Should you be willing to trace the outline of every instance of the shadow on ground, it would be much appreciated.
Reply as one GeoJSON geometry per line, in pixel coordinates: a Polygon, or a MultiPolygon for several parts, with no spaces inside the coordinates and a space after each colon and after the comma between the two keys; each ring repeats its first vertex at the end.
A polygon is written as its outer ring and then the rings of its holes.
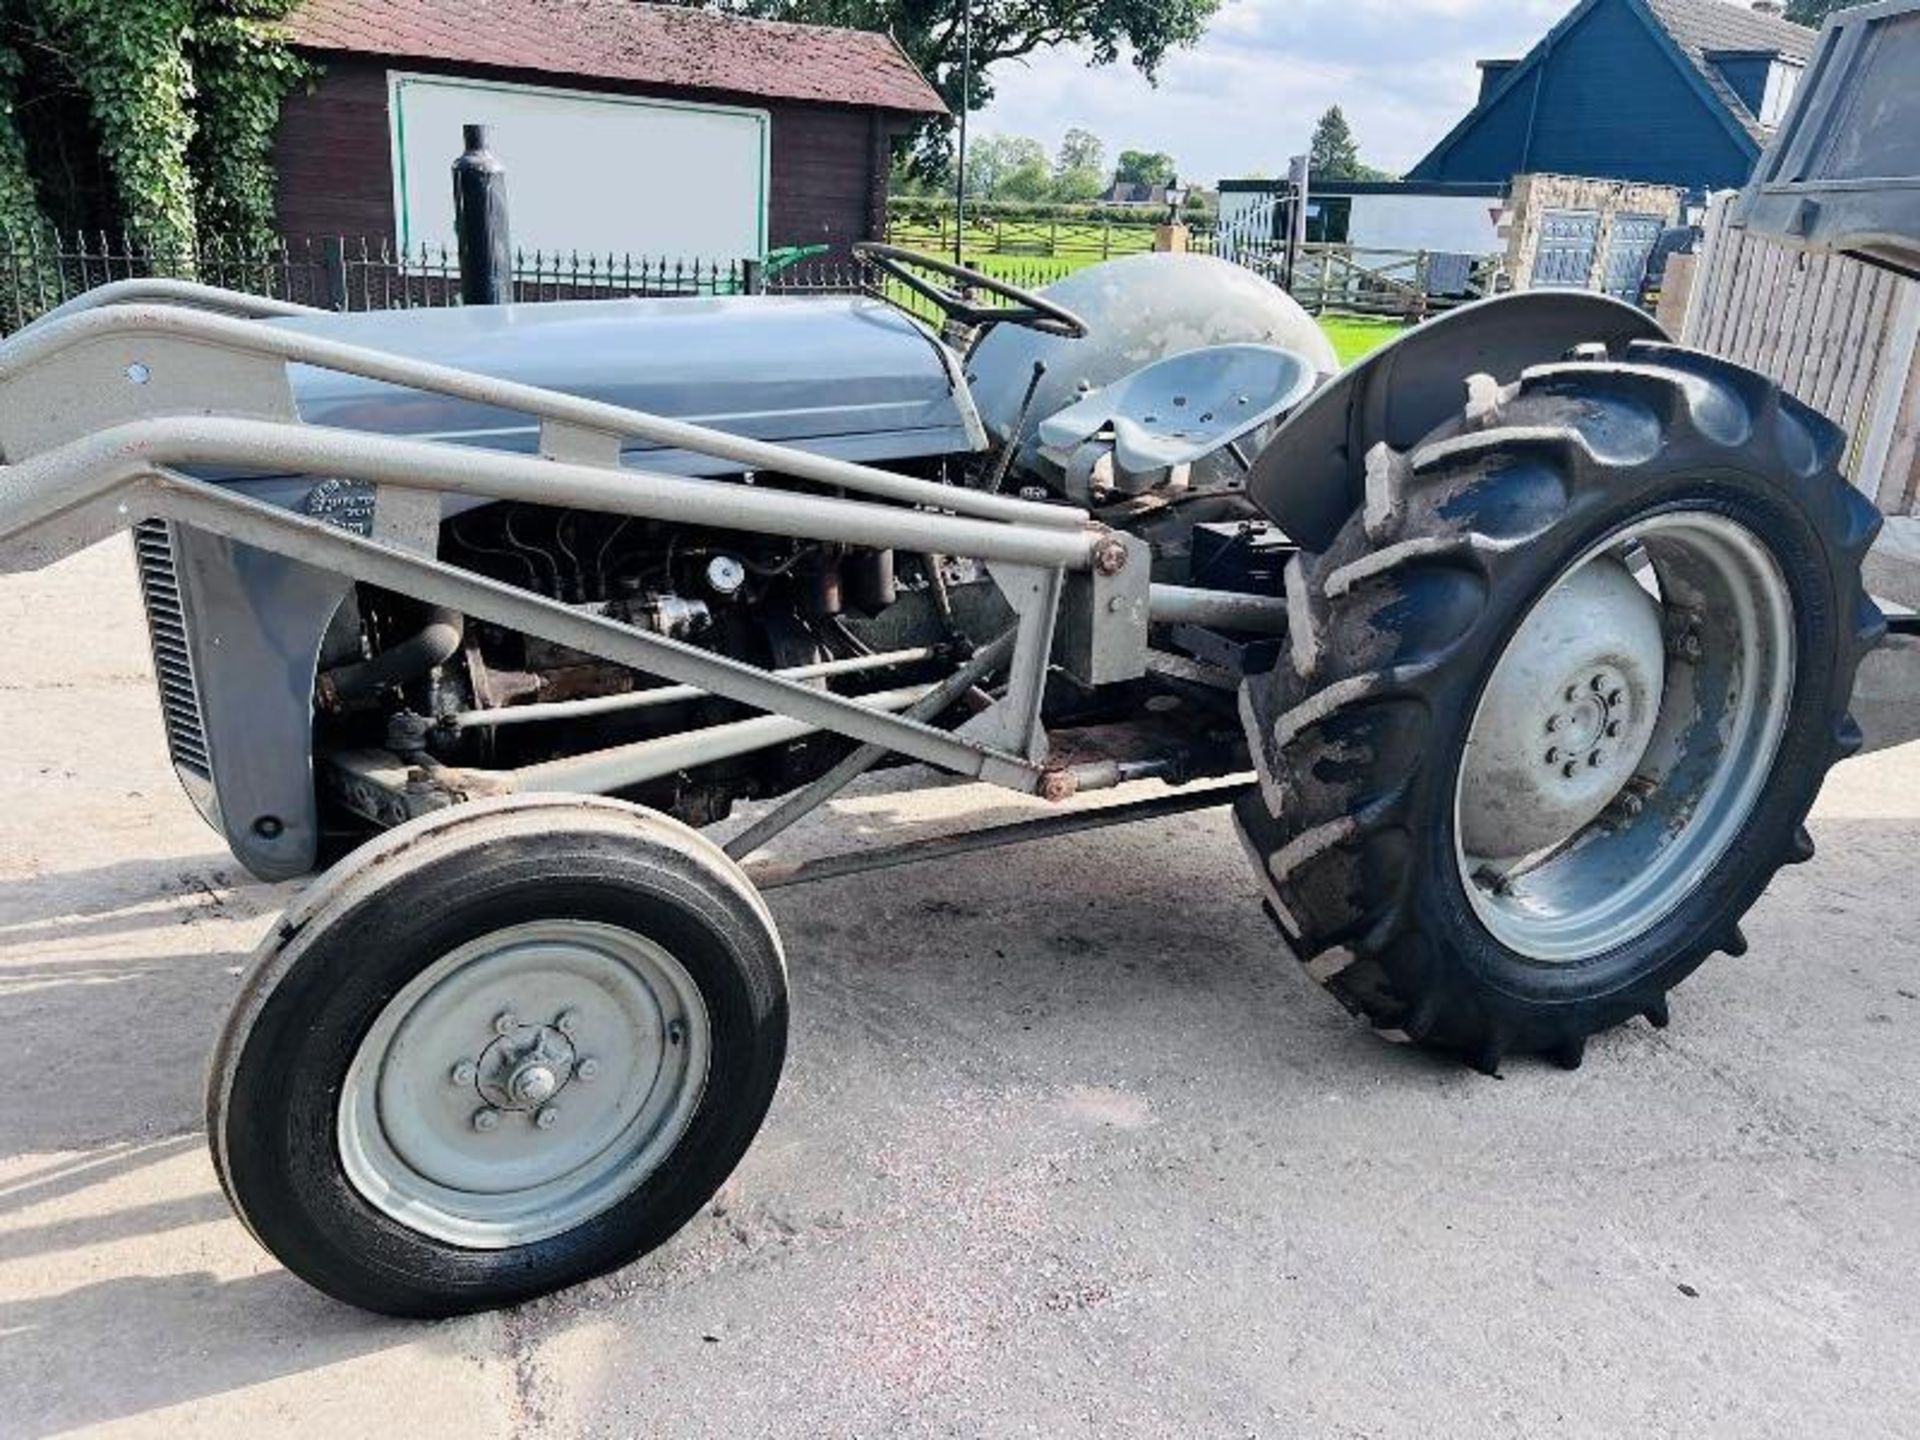
{"type": "MultiPolygon", "coordinates": [[[[1677,1282],[1738,1294],[1738,1264],[1768,1226],[1786,1237],[1766,1283],[1806,1287],[1798,1309],[1870,1355],[1834,1293],[1885,1309],[1884,1285],[1850,1270],[1824,1197],[1769,1194],[1758,1177],[1840,1163],[1871,1202],[1904,1192],[1914,1116],[1913,1046],[1887,1042],[1920,1020],[1902,915],[1913,822],[1821,823],[1822,860],[1784,876],[1753,918],[1749,959],[1716,962],[1681,994],[1665,1035],[1637,1023],[1597,1044],[1580,1075],[1515,1061],[1502,1084],[1376,1040],[1307,983],[1267,922],[1225,816],[1208,814],[777,893],[796,1003],[790,1070],[767,1131],[714,1208],[659,1254],[607,1280],[521,1311],[500,1329],[392,1325],[334,1305],[266,1263],[227,1212],[198,1149],[202,1068],[247,952],[228,943],[181,950],[180,879],[202,865],[125,863],[61,881],[61,914],[87,923],[20,955],[30,918],[0,928],[0,1031],[22,1057],[0,1110],[0,1264],[36,1282],[0,1301],[0,1390],[34,1431],[137,1416],[420,1342],[458,1353],[480,1333],[505,1346],[529,1411],[630,1432],[701,1414],[785,1434],[885,1428],[902,1417],[962,1429],[975,1404],[1041,1425],[1091,1413],[1169,1420],[1197,1395],[1207,1422],[1266,1424],[1280,1382],[1309,1389],[1328,1363],[1295,1328],[1307,1312],[1352,1345],[1393,1313],[1418,1343],[1393,1351],[1408,1397],[1443,1386],[1473,1361],[1458,1336],[1505,1320],[1451,1326],[1446,1307],[1525,1309],[1535,1291],[1572,1294],[1619,1372],[1637,1325],[1679,1349],[1689,1311],[1667,1318],[1677,1282]],[[1048,1354],[1090,1374],[1115,1353],[1139,1372],[1108,1402],[1038,1367],[1048,1354]],[[1687,1210],[1688,1185],[1704,1196],[1753,1195],[1751,1225],[1687,1210]],[[1366,1258],[1391,1251],[1446,1273],[1452,1296],[1366,1258]],[[149,881],[179,901],[150,911],[149,881]],[[1160,1365],[1168,1392],[1138,1379],[1160,1365]]],[[[871,796],[838,833],[802,836],[812,853],[897,835],[912,802],[871,796]]],[[[1580,1348],[1578,1326],[1532,1332],[1525,1373],[1542,1375],[1580,1348]]],[[[235,930],[281,903],[283,889],[235,883],[219,902],[235,930]]],[[[1797,1334],[1765,1298],[1737,1321],[1756,1334],[1797,1334]]],[[[968,824],[1004,823],[1026,811],[1000,805],[967,813],[968,824]]],[[[24,888],[0,894],[0,916],[31,907],[24,888]]]]}

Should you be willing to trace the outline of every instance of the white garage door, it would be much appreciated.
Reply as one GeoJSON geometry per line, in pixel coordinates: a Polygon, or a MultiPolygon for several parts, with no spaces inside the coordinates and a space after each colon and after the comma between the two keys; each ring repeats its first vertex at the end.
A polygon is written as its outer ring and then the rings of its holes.
{"type": "Polygon", "coordinates": [[[770,122],[767,112],[395,72],[389,78],[398,240],[404,250],[454,243],[451,166],[462,150],[462,125],[487,124],[492,150],[506,168],[513,244],[519,250],[725,262],[763,255],[767,246],[770,122]]]}

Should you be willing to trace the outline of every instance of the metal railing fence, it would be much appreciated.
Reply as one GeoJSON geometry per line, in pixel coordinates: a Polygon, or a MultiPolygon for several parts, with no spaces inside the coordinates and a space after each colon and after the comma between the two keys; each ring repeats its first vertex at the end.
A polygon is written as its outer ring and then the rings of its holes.
{"type": "MultiPolygon", "coordinates": [[[[105,234],[0,234],[0,334],[9,333],[75,296],[110,281],[146,278],[185,279],[336,311],[436,308],[460,304],[459,261],[451,246],[425,246],[403,252],[384,240],[336,237],[290,238],[259,248],[211,242],[186,250],[155,249],[105,234]]],[[[934,323],[942,319],[935,307],[856,256],[826,255],[773,267],[758,259],[713,260],[532,250],[514,255],[514,295],[522,303],[633,297],[721,296],[754,293],[789,295],[866,295],[883,298],[934,323]]],[[[1441,293],[1428,257],[1410,252],[1360,252],[1334,246],[1307,246],[1295,268],[1293,294],[1309,308],[1413,318],[1496,289],[1499,268],[1491,261],[1456,279],[1454,293],[1441,293]]],[[[1038,290],[1102,256],[1076,253],[970,255],[984,271],[1015,286],[1038,290]]],[[[1243,241],[1227,248],[1227,257],[1278,283],[1283,276],[1276,249],[1243,241]]],[[[937,237],[909,232],[892,238],[943,255],[937,237]]],[[[1131,238],[1112,247],[1112,254],[1138,253],[1131,238]]],[[[1214,237],[1208,235],[1194,249],[1211,252],[1214,237]]]]}
{"type": "MultiPolygon", "coordinates": [[[[186,279],[340,312],[449,307],[461,303],[458,256],[451,246],[425,246],[402,252],[384,240],[332,237],[283,239],[265,247],[246,248],[214,242],[186,250],[154,249],[102,233],[21,236],[0,232],[0,333],[9,333],[81,293],[112,281],[149,278],[186,279]]],[[[864,261],[848,255],[811,258],[780,268],[752,259],[718,261],[535,250],[515,253],[514,298],[523,303],[600,299],[756,294],[881,296],[932,321],[940,319],[935,308],[864,261]]],[[[993,264],[994,274],[1024,288],[1041,288],[1062,273],[1044,262],[993,264]]]]}
{"type": "MultiPolygon", "coordinates": [[[[459,258],[450,246],[424,246],[403,252],[384,240],[337,237],[295,237],[252,248],[212,241],[187,249],[154,248],[102,233],[21,235],[0,231],[0,331],[10,332],[78,294],[112,281],[147,278],[185,279],[332,310],[353,311],[443,307],[459,304],[459,258]]],[[[580,299],[738,294],[760,283],[753,262],[533,250],[515,254],[515,297],[528,302],[580,299]]]]}

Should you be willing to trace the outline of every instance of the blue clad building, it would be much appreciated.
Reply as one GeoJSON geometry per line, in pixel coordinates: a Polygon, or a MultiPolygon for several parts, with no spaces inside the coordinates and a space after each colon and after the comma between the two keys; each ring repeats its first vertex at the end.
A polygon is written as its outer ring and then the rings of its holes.
{"type": "Polygon", "coordinates": [[[1768,0],[1756,8],[1726,0],[1583,0],[1521,60],[1483,60],[1480,96],[1474,109],[1407,173],[1408,182],[1504,184],[1517,174],[1542,173],[1676,185],[1693,191],[1729,188],[1743,184],[1785,110],[1814,47],[1815,31],[1786,21],[1768,0]]]}

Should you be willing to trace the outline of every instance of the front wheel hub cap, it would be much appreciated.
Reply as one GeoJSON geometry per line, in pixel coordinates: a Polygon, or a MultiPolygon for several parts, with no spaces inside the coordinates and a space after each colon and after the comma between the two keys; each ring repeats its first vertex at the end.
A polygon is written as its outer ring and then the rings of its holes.
{"type": "Polygon", "coordinates": [[[555,1097],[571,1076],[576,1062],[574,1047],[557,1026],[527,1024],[499,1036],[482,1055],[478,1065],[478,1090],[488,1103],[505,1110],[535,1110],[555,1097]]]}
{"type": "Polygon", "coordinates": [[[1534,608],[1511,641],[1489,682],[1463,763],[1461,838],[1470,854],[1491,858],[1517,859],[1555,846],[1600,816],[1631,779],[1652,735],[1663,697],[1666,658],[1661,607],[1622,562],[1606,557],[1582,567],[1534,608]]]}
{"type": "Polygon", "coordinates": [[[427,966],[378,1016],[346,1073],[338,1115],[339,1152],[350,1183],[370,1205],[412,1229],[472,1250],[526,1245],[573,1229],[631,1195],[683,1140],[706,1085],[713,1033],[703,994],[685,966],[670,952],[637,933],[607,924],[557,919],[518,925],[480,937],[427,966]]]}

